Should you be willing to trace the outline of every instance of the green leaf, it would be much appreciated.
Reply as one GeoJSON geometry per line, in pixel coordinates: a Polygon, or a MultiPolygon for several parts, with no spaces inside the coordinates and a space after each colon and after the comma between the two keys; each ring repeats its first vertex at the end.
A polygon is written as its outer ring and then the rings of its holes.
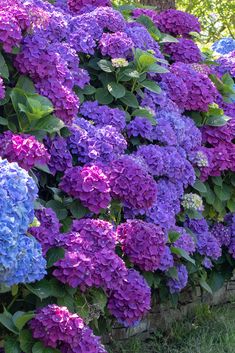
{"type": "Polygon", "coordinates": [[[56,214],[58,219],[61,220],[65,219],[67,217],[68,213],[63,204],[63,203],[60,202],[55,200],[51,200],[47,202],[46,207],[51,208],[53,209],[56,214]]]}
{"type": "Polygon", "coordinates": [[[34,312],[30,311],[32,312],[16,312],[13,316],[13,321],[15,325],[18,329],[20,331],[25,326],[28,321],[32,319],[35,315],[34,312]]]}
{"type": "Polygon", "coordinates": [[[0,116],[0,125],[4,126],[8,126],[8,120],[7,119],[0,116]]]}
{"type": "Polygon", "coordinates": [[[33,81],[28,78],[27,76],[21,75],[18,80],[16,86],[25,92],[31,94],[36,92],[35,87],[33,81]]]}
{"type": "Polygon", "coordinates": [[[180,235],[181,234],[175,231],[169,231],[168,234],[168,238],[171,243],[174,243],[178,238],[179,240],[180,235]]]}
{"type": "Polygon", "coordinates": [[[32,348],[32,353],[44,353],[45,346],[40,342],[38,342],[34,344],[32,348]]]}
{"type": "Polygon", "coordinates": [[[219,213],[223,212],[225,208],[225,204],[217,197],[215,197],[215,200],[213,204],[213,208],[219,213]]]}
{"type": "Polygon", "coordinates": [[[154,273],[152,272],[144,272],[143,275],[149,286],[152,287],[153,283],[154,283],[154,273]]]}
{"type": "Polygon", "coordinates": [[[161,43],[178,43],[178,39],[168,34],[163,34],[161,39],[160,42],[161,43]]]}
{"type": "Polygon", "coordinates": [[[86,85],[83,89],[83,91],[82,89],[83,94],[87,95],[91,95],[95,94],[96,90],[96,88],[91,85],[86,85]]]}
{"type": "Polygon", "coordinates": [[[21,353],[21,351],[19,343],[16,339],[17,338],[8,336],[4,341],[4,349],[5,353],[21,353]]]}
{"type": "Polygon", "coordinates": [[[10,331],[16,334],[18,334],[18,330],[16,326],[14,324],[12,315],[4,308],[4,312],[0,314],[0,323],[4,326],[10,331]]]}
{"type": "Polygon", "coordinates": [[[9,79],[9,72],[8,67],[4,58],[2,54],[0,52],[0,76],[6,79],[9,79]]]}
{"type": "Polygon", "coordinates": [[[50,115],[39,120],[33,125],[32,130],[42,130],[47,132],[50,134],[58,132],[64,127],[64,122],[53,115],[50,115]]]}
{"type": "Polygon", "coordinates": [[[214,184],[218,186],[221,186],[221,188],[223,184],[223,180],[222,177],[218,176],[219,177],[213,177],[211,178],[214,184]]]}
{"type": "Polygon", "coordinates": [[[213,292],[215,292],[219,290],[219,289],[223,287],[225,280],[224,276],[221,273],[213,271],[210,275],[208,281],[208,283],[213,292]]]}
{"type": "Polygon", "coordinates": [[[151,91],[155,93],[159,94],[161,93],[161,89],[159,85],[157,85],[154,81],[146,80],[142,82],[141,81],[141,85],[151,91]]]}
{"type": "Polygon", "coordinates": [[[150,116],[150,118],[153,117],[154,114],[153,114],[148,110],[144,108],[140,108],[135,110],[134,110],[132,114],[130,115],[135,117],[136,117],[136,116],[149,118],[150,116]]]}
{"type": "Polygon", "coordinates": [[[101,59],[103,60],[101,60],[97,63],[99,67],[100,67],[102,71],[109,73],[113,72],[114,71],[114,67],[113,67],[111,62],[107,60],[101,59]]]}
{"type": "Polygon", "coordinates": [[[216,196],[215,195],[213,191],[211,189],[208,183],[204,184],[206,185],[207,191],[206,196],[205,194],[206,201],[209,205],[213,205],[215,201],[216,196]]]}
{"type": "Polygon", "coordinates": [[[195,264],[195,260],[189,256],[189,254],[183,249],[175,247],[171,247],[171,251],[172,253],[177,255],[185,259],[193,264],[195,264]]]}
{"type": "Polygon", "coordinates": [[[129,107],[136,108],[140,107],[139,106],[139,103],[135,95],[132,93],[128,91],[126,91],[126,93],[124,97],[120,98],[120,101],[129,107]]]}
{"type": "Polygon", "coordinates": [[[63,248],[59,247],[55,247],[48,250],[46,255],[47,263],[47,268],[48,268],[52,267],[55,263],[61,259],[63,259],[65,254],[65,250],[63,248]]]}
{"type": "Polygon", "coordinates": [[[168,73],[169,71],[168,69],[163,66],[156,64],[154,64],[148,67],[148,72],[163,74],[164,73],[168,73]]]}
{"type": "Polygon", "coordinates": [[[110,94],[117,99],[120,98],[121,98],[125,96],[126,91],[125,87],[121,84],[114,82],[110,82],[107,86],[107,88],[110,94]]]}
{"type": "Polygon", "coordinates": [[[176,267],[170,267],[172,268],[168,269],[167,273],[166,273],[168,277],[178,280],[178,271],[176,267]]]}
{"type": "Polygon", "coordinates": [[[209,116],[206,120],[206,124],[210,126],[218,127],[226,125],[229,120],[231,120],[231,118],[225,115],[220,115],[222,116],[209,116]]]}
{"type": "Polygon", "coordinates": [[[208,292],[211,294],[213,294],[212,290],[209,285],[206,281],[204,277],[202,277],[199,279],[199,283],[201,286],[203,288],[208,292]]]}
{"type": "Polygon", "coordinates": [[[219,199],[219,200],[223,202],[224,201],[226,201],[230,199],[231,195],[231,191],[232,191],[229,187],[228,185],[224,185],[221,187],[216,185],[214,188],[215,193],[219,199]]]}
{"type": "Polygon", "coordinates": [[[112,103],[113,99],[112,95],[111,95],[107,89],[103,88],[98,88],[96,91],[95,95],[95,99],[101,104],[107,105],[111,103],[112,103]]]}
{"type": "Polygon", "coordinates": [[[207,193],[207,189],[203,182],[202,182],[198,179],[197,179],[194,184],[193,187],[194,189],[202,193],[207,193]]]}
{"type": "Polygon", "coordinates": [[[107,300],[108,300],[106,295],[102,289],[93,289],[91,292],[92,300],[93,304],[97,304],[96,305],[103,314],[105,309],[105,308],[107,304],[107,300]]]}
{"type": "Polygon", "coordinates": [[[231,199],[227,201],[227,206],[230,211],[231,212],[235,212],[235,199],[231,199]]]}
{"type": "Polygon", "coordinates": [[[49,281],[45,279],[44,279],[40,281],[32,284],[27,284],[25,285],[27,289],[38,297],[42,300],[47,298],[51,296],[51,291],[52,293],[51,286],[51,285],[49,281]]]}
{"type": "Polygon", "coordinates": [[[84,217],[88,212],[89,214],[89,210],[83,206],[79,200],[74,200],[69,207],[70,210],[72,214],[76,219],[80,219],[84,217]]]}
{"type": "Polygon", "coordinates": [[[141,68],[146,68],[146,69],[150,66],[154,64],[156,62],[156,58],[153,55],[146,53],[140,56],[138,60],[138,64],[139,64],[141,68]]]}

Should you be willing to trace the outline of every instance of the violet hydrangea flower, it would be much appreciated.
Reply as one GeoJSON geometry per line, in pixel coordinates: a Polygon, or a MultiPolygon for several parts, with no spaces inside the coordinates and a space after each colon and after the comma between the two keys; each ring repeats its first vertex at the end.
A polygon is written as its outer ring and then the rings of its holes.
{"type": "Polygon", "coordinates": [[[185,265],[178,265],[177,267],[178,277],[177,279],[173,278],[175,279],[172,278],[168,280],[167,285],[169,288],[171,294],[178,293],[184,288],[186,287],[188,280],[188,273],[186,268],[185,265]]]}
{"type": "Polygon", "coordinates": [[[131,50],[134,46],[134,44],[132,41],[125,32],[117,32],[112,34],[108,33],[104,33],[101,38],[99,43],[99,47],[103,56],[109,55],[111,58],[120,58],[120,57],[124,58],[128,57],[129,54],[131,54],[131,50]]]}
{"type": "Polygon", "coordinates": [[[166,239],[165,234],[162,229],[158,226],[139,220],[129,220],[125,223],[119,225],[117,229],[118,239],[121,243],[123,252],[128,256],[132,263],[139,266],[140,269],[147,271],[155,271],[159,266],[161,257],[164,252],[166,239]]]}
{"type": "Polygon", "coordinates": [[[99,167],[95,165],[79,167],[74,167],[66,170],[64,175],[59,185],[59,186],[63,191],[77,199],[79,199],[85,207],[89,208],[89,210],[97,214],[103,209],[107,208],[111,200],[110,194],[110,190],[109,181],[107,177],[99,167]]]}
{"type": "Polygon", "coordinates": [[[180,38],[177,43],[169,43],[164,45],[164,51],[168,54],[169,54],[172,61],[175,62],[180,62],[188,64],[201,62],[200,61],[202,60],[202,56],[200,50],[196,44],[191,40],[190,39],[180,38]]]}
{"type": "Polygon", "coordinates": [[[0,100],[4,98],[5,96],[5,89],[3,81],[1,77],[0,78],[0,100]]]}

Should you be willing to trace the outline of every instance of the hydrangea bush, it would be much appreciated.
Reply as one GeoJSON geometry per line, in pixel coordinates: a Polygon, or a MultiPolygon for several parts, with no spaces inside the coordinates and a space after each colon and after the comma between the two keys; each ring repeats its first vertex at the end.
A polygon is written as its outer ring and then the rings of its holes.
{"type": "Polygon", "coordinates": [[[213,54],[202,53],[194,40],[195,32],[200,33],[200,25],[197,18],[181,11],[169,10],[159,13],[150,9],[136,8],[123,13],[113,8],[109,0],[55,0],[2,0],[0,6],[0,181],[1,185],[0,240],[0,297],[4,308],[0,316],[0,347],[7,353],[106,353],[99,336],[110,329],[115,321],[127,327],[137,325],[151,308],[152,299],[171,300],[176,303],[181,291],[187,286],[199,285],[211,293],[221,287],[224,281],[230,278],[235,267],[235,144],[234,42],[227,38],[213,45],[213,54]]]}

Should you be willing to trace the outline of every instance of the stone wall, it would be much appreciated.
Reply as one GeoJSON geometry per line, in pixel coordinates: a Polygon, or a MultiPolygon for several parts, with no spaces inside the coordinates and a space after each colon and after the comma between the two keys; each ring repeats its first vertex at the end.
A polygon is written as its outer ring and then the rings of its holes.
{"type": "Polygon", "coordinates": [[[235,275],[233,279],[225,283],[223,287],[212,295],[202,290],[199,286],[193,289],[192,288],[188,288],[181,293],[177,307],[173,306],[170,302],[168,303],[156,305],[147,316],[138,326],[129,329],[119,326],[113,327],[110,337],[104,337],[104,341],[115,340],[124,340],[139,334],[146,335],[159,329],[167,329],[174,321],[183,319],[186,316],[194,312],[196,308],[201,304],[207,304],[213,306],[228,303],[235,300],[235,275]]]}

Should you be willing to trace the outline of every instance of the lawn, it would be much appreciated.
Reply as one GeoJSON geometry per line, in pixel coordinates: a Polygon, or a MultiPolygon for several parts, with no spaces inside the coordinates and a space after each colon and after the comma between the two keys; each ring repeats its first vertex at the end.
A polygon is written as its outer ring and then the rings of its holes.
{"type": "Polygon", "coordinates": [[[116,344],[109,349],[109,353],[235,353],[235,304],[233,305],[228,305],[218,308],[210,309],[206,306],[200,307],[196,310],[194,317],[188,318],[184,321],[174,323],[167,332],[159,331],[143,342],[140,339],[134,338],[124,342],[116,344]]]}

